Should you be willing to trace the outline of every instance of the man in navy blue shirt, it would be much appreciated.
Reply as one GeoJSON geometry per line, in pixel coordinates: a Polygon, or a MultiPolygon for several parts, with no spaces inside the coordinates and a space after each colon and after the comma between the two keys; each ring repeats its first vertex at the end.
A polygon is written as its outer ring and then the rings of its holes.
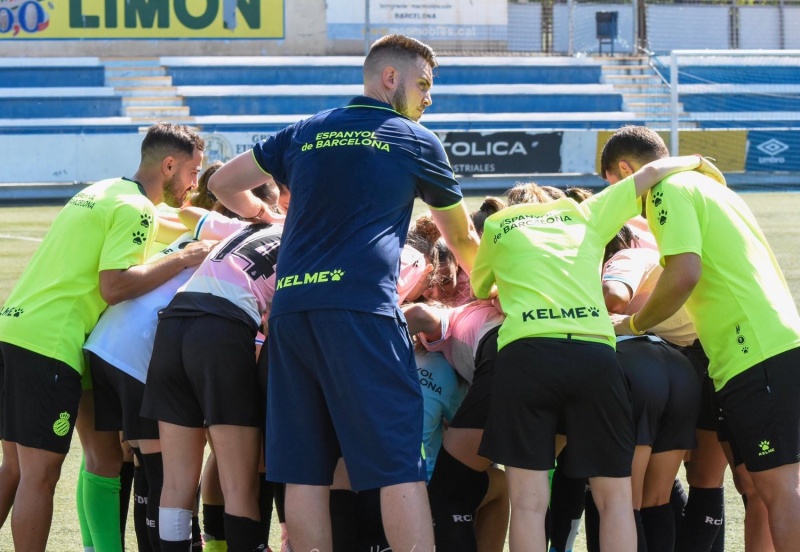
{"type": "Polygon", "coordinates": [[[278,262],[276,291],[269,323],[270,368],[267,407],[267,478],[286,483],[286,516],[293,547],[299,550],[331,550],[328,493],[337,459],[343,456],[353,490],[380,489],[384,525],[389,543],[396,552],[433,551],[433,531],[425,486],[426,472],[421,447],[423,407],[412,347],[404,317],[397,307],[397,282],[400,252],[406,237],[415,196],[430,206],[433,219],[463,268],[469,272],[479,241],[439,138],[417,123],[431,101],[435,55],[428,45],[401,35],[387,35],[373,44],[364,64],[364,94],[343,107],[319,113],[284,129],[228,163],[210,178],[209,187],[228,208],[254,220],[274,221],[249,190],[263,182],[266,172],[289,187],[292,197],[278,262]]]}

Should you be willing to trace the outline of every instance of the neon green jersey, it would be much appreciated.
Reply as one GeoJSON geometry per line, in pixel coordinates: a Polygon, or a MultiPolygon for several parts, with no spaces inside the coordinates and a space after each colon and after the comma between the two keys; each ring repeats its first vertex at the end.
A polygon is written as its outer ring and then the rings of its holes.
{"type": "Polygon", "coordinates": [[[646,205],[648,224],[658,243],[662,262],[665,256],[692,253],[699,255],[702,261],[702,273],[698,283],[685,306],[696,327],[698,336],[710,361],[709,373],[718,391],[733,377],[759,362],[800,345],[800,318],[791,294],[776,260],[755,218],[741,197],[727,188],[696,172],[684,172],[667,178],[651,190],[646,205]]]}
{"type": "Polygon", "coordinates": [[[154,207],[138,183],[120,178],[102,181],[90,186],[72,198],[57,217],[0,311],[0,340],[66,363],[82,374],[84,367],[82,345],[106,306],[99,292],[99,271],[126,268],[144,262],[157,225],[154,207]]]}
{"type": "Polygon", "coordinates": [[[636,197],[633,179],[629,177],[578,204],[570,199],[561,199],[547,204],[521,204],[504,209],[486,219],[483,234],[471,275],[472,288],[479,299],[487,297],[493,284],[497,285],[500,302],[507,317],[499,330],[498,343],[499,349],[515,340],[527,337],[544,337],[570,334],[599,336],[596,341],[615,346],[614,332],[605,306],[601,284],[601,269],[604,247],[626,221],[639,213],[639,202],[636,197]]]}

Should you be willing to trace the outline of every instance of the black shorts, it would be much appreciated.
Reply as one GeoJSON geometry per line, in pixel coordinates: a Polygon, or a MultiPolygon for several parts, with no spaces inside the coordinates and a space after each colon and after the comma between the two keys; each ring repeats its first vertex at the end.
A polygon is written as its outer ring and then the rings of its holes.
{"type": "Polygon", "coordinates": [[[465,397],[454,416],[450,426],[455,428],[484,429],[489,409],[494,361],[497,355],[497,341],[499,325],[488,332],[481,340],[476,351],[473,381],[465,397]]]}
{"type": "Polygon", "coordinates": [[[159,439],[158,423],[154,420],[140,416],[145,384],[112,365],[92,352],[88,352],[95,407],[95,430],[100,431],[123,431],[123,440],[159,439]]]}
{"type": "Polygon", "coordinates": [[[81,395],[81,377],[77,371],[64,362],[0,341],[0,421],[0,438],[23,446],[45,450],[59,454],[66,454],[69,450],[81,395]]]}
{"type": "Polygon", "coordinates": [[[700,404],[700,386],[691,363],[676,349],[660,340],[653,341],[649,336],[622,340],[617,343],[617,357],[630,386],[637,445],[651,446],[653,453],[690,449],[696,446],[695,426],[700,404]]]}
{"type": "Polygon", "coordinates": [[[484,457],[508,466],[534,470],[548,470],[553,468],[555,459],[554,440],[562,420],[569,444],[566,450],[564,468],[569,478],[631,476],[631,465],[635,443],[630,397],[627,383],[617,360],[614,349],[606,345],[581,341],[541,338],[528,338],[512,342],[501,349],[496,357],[489,414],[479,452],[484,457]]]}
{"type": "Polygon", "coordinates": [[[197,317],[165,318],[159,321],[146,383],[141,415],[149,418],[181,426],[197,428],[222,424],[250,427],[264,427],[264,392],[261,388],[255,353],[255,330],[244,323],[209,314],[197,317]]]}
{"type": "Polygon", "coordinates": [[[727,430],[736,465],[744,463],[748,471],[754,472],[763,471],[789,464],[796,464],[800,458],[800,347],[779,354],[757,364],[729,380],[717,394],[718,400],[727,430]]]}
{"type": "MultiPolygon", "coordinates": [[[[699,382],[701,386],[701,399],[699,412],[696,424],[696,429],[719,432],[720,428],[719,420],[720,416],[719,408],[717,404],[716,394],[713,381],[708,374],[709,361],[698,339],[693,344],[685,347],[678,347],[678,349],[691,363],[695,370],[699,382]]],[[[720,441],[727,440],[720,435],[720,441]]]]}

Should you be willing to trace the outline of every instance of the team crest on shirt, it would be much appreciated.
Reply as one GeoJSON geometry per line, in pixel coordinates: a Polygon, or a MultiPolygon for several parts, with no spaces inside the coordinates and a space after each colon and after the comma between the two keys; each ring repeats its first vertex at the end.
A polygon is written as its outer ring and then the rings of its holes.
{"type": "Polygon", "coordinates": [[[68,412],[63,412],[59,415],[59,419],[53,424],[53,431],[57,436],[62,437],[66,435],[69,432],[70,428],[69,418],[70,416],[68,412]]]}

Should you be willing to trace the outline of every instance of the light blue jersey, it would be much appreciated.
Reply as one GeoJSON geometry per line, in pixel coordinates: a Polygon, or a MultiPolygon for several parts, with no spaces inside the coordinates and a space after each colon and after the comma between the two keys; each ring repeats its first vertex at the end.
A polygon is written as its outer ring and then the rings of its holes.
{"type": "Polygon", "coordinates": [[[441,353],[416,351],[416,360],[418,373],[423,395],[424,407],[423,441],[426,458],[428,481],[432,475],[438,453],[442,444],[444,421],[451,421],[467,392],[467,385],[460,383],[455,371],[441,353]]]}

